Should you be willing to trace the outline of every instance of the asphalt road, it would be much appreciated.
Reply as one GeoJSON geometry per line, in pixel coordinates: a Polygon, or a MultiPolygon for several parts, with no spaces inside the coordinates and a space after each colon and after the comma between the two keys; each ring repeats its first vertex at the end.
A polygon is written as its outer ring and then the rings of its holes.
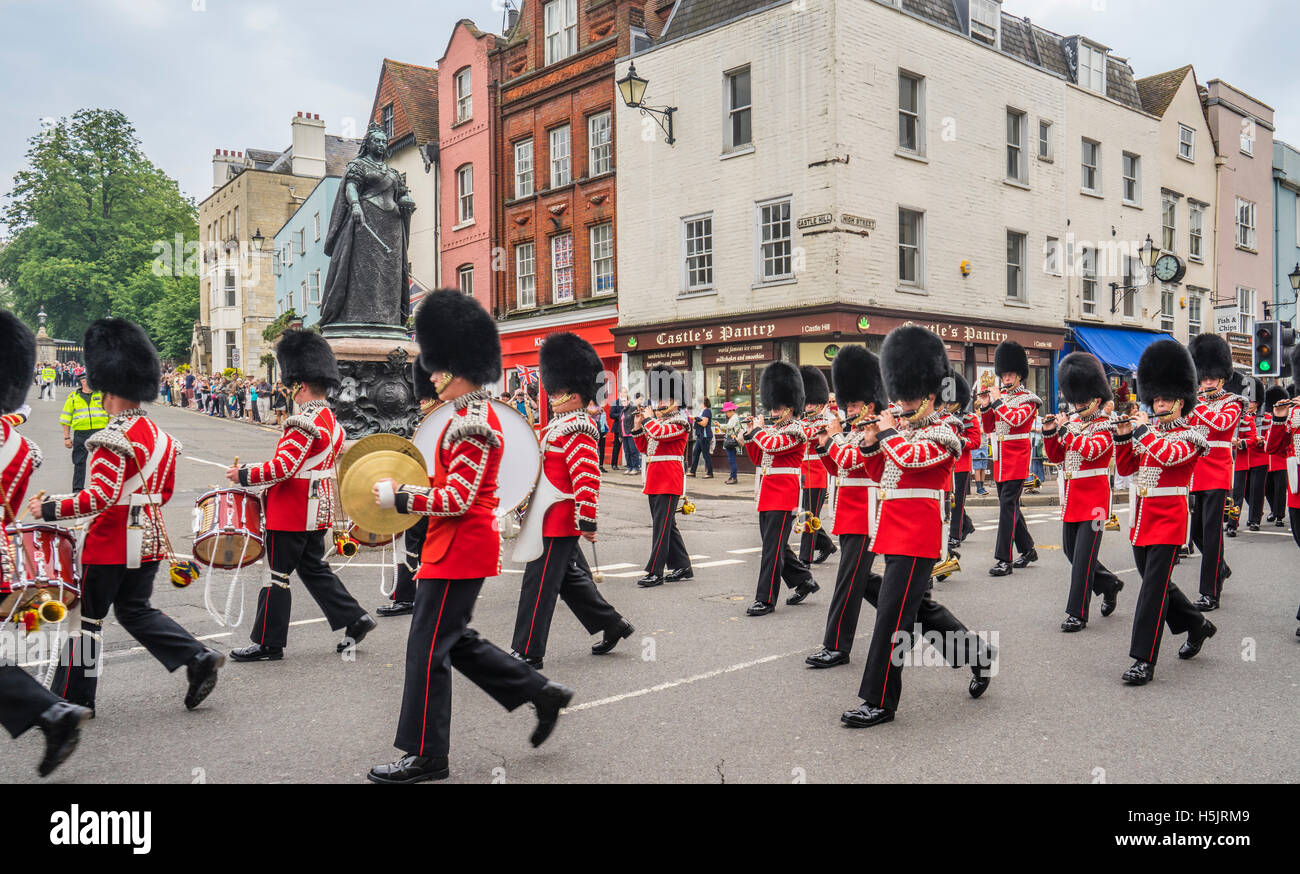
{"type": "MultiPolygon", "coordinates": [[[[1054,509],[1029,508],[1029,521],[1043,560],[1005,579],[990,578],[993,509],[973,511],[979,530],[963,547],[962,572],[936,587],[936,596],[973,629],[997,635],[1000,672],[978,702],[966,695],[968,672],[927,666],[906,667],[902,703],[894,723],[856,732],[839,725],[841,711],[854,707],[874,611],[866,604],[851,665],[813,672],[802,661],[819,646],[838,555],[816,571],[823,589],[802,605],[756,619],[743,615],[756,587],[758,532],[752,503],[705,499],[681,527],[695,561],[695,580],[644,591],[635,587],[648,542],[648,511],[640,492],[619,481],[602,495],[599,560],[606,569],[605,595],[638,629],[609,656],[591,656],[588,636],[561,602],[553,627],[544,673],[578,693],[550,741],[535,751],[526,742],[534,720],[527,706],[509,715],[459,674],[454,675],[452,782],[1181,782],[1294,781],[1300,778],[1300,732],[1294,730],[1300,691],[1300,646],[1294,617],[1300,593],[1296,546],[1286,530],[1273,528],[1227,541],[1233,575],[1214,620],[1220,630],[1193,662],[1175,658],[1181,638],[1165,637],[1156,681],[1143,689],[1122,686],[1138,579],[1124,532],[1107,533],[1101,558],[1128,582],[1115,614],[1072,636],[1058,631],[1069,578],[1054,509]]],[[[194,713],[183,709],[184,672],[169,675],[109,618],[96,721],[88,723],[78,754],[51,779],[69,782],[362,782],[371,764],[392,760],[409,616],[385,620],[345,661],[313,601],[296,585],[289,647],[281,663],[228,664],[213,695],[194,713]]],[[[178,485],[166,517],[179,551],[189,551],[192,506],[235,455],[249,462],[268,457],[276,437],[270,430],[154,407],[155,419],[185,444],[178,485]]],[[[244,571],[246,616],[240,629],[220,628],[203,607],[203,580],[181,591],[160,578],[154,603],[219,650],[244,645],[264,567],[244,571]]],[[[59,404],[38,402],[25,430],[47,453],[32,488],[66,492],[72,469],[56,425],[59,404]]],[[[473,624],[484,636],[508,648],[519,588],[521,566],[507,564],[508,572],[486,583],[473,624]]],[[[33,782],[42,739],[34,733],[0,746],[0,782],[33,782]]],[[[350,590],[369,608],[380,605],[378,552],[363,552],[339,573],[350,590]]],[[[1180,564],[1175,579],[1193,598],[1199,557],[1180,564]]],[[[224,599],[231,573],[213,575],[216,599],[224,599]]]]}

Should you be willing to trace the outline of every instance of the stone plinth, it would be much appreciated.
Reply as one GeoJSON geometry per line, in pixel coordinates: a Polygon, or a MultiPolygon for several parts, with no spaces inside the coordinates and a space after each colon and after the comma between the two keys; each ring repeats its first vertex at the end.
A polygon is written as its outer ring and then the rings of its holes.
{"type": "Polygon", "coordinates": [[[419,408],[411,380],[410,364],[418,354],[418,347],[402,332],[400,337],[331,336],[323,332],[338,361],[341,380],[339,387],[330,393],[329,400],[349,439],[353,440],[379,433],[391,433],[410,438],[419,422],[419,408]]]}

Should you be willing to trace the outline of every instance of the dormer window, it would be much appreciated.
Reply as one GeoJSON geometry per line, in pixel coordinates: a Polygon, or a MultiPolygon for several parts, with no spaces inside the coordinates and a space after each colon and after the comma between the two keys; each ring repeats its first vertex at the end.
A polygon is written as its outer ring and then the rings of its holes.
{"type": "Polygon", "coordinates": [[[1000,20],[1000,12],[1001,8],[999,0],[970,0],[970,17],[969,28],[971,36],[996,48],[999,44],[1000,20]]]}
{"type": "Polygon", "coordinates": [[[1106,94],[1107,51],[1079,41],[1078,49],[1077,84],[1088,89],[1100,94],[1106,94]]]}

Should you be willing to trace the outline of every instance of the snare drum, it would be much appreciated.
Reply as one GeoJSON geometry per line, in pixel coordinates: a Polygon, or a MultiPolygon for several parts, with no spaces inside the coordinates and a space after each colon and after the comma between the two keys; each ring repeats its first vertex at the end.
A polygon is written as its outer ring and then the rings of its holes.
{"type": "Polygon", "coordinates": [[[80,569],[76,560],[76,542],[73,533],[57,526],[34,524],[7,527],[5,531],[15,563],[15,577],[14,581],[0,580],[0,618],[15,615],[29,604],[38,600],[43,591],[60,600],[69,608],[76,604],[80,595],[80,569]]]}
{"type": "Polygon", "coordinates": [[[349,535],[363,548],[377,549],[390,546],[398,535],[378,535],[368,532],[353,524],[349,529],[349,535]]]}
{"type": "Polygon", "coordinates": [[[248,566],[261,559],[264,553],[264,532],[262,520],[262,501],[258,495],[240,489],[221,489],[204,494],[196,503],[194,519],[194,558],[201,563],[218,569],[235,569],[248,566]]]}

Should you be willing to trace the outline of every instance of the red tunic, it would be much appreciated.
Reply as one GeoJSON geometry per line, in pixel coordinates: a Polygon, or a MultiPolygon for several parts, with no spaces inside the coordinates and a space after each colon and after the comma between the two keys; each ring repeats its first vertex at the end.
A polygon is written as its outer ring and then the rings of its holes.
{"type": "Polygon", "coordinates": [[[829,474],[840,478],[835,494],[833,535],[868,535],[870,531],[870,517],[876,502],[878,482],[870,476],[867,466],[867,456],[861,449],[859,437],[855,434],[841,434],[831,438],[822,451],[821,460],[829,474]]]}
{"type": "Polygon", "coordinates": [[[496,516],[499,465],[505,449],[501,424],[486,394],[477,392],[454,400],[456,412],[441,432],[429,487],[403,485],[397,490],[396,509],[400,512],[431,516],[416,579],[481,579],[501,573],[499,528],[496,516]]]}
{"type": "MultiPolygon", "coordinates": [[[[1234,472],[1248,471],[1254,464],[1256,453],[1253,448],[1258,441],[1256,417],[1243,414],[1237,428],[1236,439],[1244,442],[1244,446],[1235,448],[1234,472]]],[[[1260,458],[1261,463],[1264,463],[1264,459],[1260,458]]]]}
{"type": "Polygon", "coordinates": [[[951,415],[945,420],[954,430],[962,444],[962,453],[956,460],[953,473],[968,472],[972,471],[972,452],[981,446],[983,438],[983,430],[980,418],[972,413],[968,413],[961,416],[951,415]]]}
{"type": "Polygon", "coordinates": [[[1284,437],[1275,438],[1280,442],[1273,444],[1273,423],[1277,420],[1270,416],[1265,421],[1261,436],[1261,453],[1267,460],[1268,472],[1285,470],[1286,464],[1287,452],[1267,452],[1269,444],[1285,446],[1285,441],[1284,437]]]}
{"type": "Polygon", "coordinates": [[[1232,490],[1234,441],[1244,405],[1241,397],[1220,391],[1203,397],[1187,420],[1190,425],[1198,430],[1208,443],[1211,451],[1197,461],[1192,482],[1192,491],[1220,490],[1232,490]]]}
{"type": "Polygon", "coordinates": [[[1123,476],[1135,476],[1129,493],[1134,498],[1130,529],[1130,539],[1134,546],[1181,545],[1187,542],[1189,521],[1189,488],[1196,463],[1210,449],[1204,437],[1181,418],[1167,424],[1161,423],[1155,428],[1140,425],[1131,435],[1116,435],[1116,471],[1123,476]]]}
{"type": "Polygon", "coordinates": [[[1068,523],[1096,521],[1104,523],[1110,514],[1111,500],[1109,469],[1114,453],[1114,441],[1108,414],[1096,413],[1085,422],[1076,417],[1062,427],[1044,434],[1044,453],[1050,462],[1061,466],[1063,497],[1062,520],[1068,523]]]}
{"type": "Polygon", "coordinates": [[[1000,399],[981,410],[981,418],[984,432],[991,435],[991,457],[993,461],[994,481],[1001,482],[1023,480],[1028,476],[1032,452],[1031,434],[1037,411],[1042,405],[1042,400],[1022,387],[1013,392],[1005,394],[1000,399]]]}
{"type": "Polygon", "coordinates": [[[168,553],[160,521],[156,517],[156,510],[168,502],[173,493],[176,461],[182,445],[149,419],[143,409],[137,408],[113,417],[105,428],[88,438],[87,487],[78,493],[50,498],[42,504],[42,516],[47,522],[92,516],[81,552],[82,563],[89,565],[127,565],[127,530],[132,504],[139,509],[143,533],[140,560],[144,563],[163,560],[168,553]]]}
{"type": "Polygon", "coordinates": [[[1300,508],[1300,491],[1295,487],[1300,486],[1300,441],[1300,407],[1290,408],[1287,418],[1283,419],[1273,417],[1269,430],[1268,441],[1265,448],[1270,454],[1270,458],[1277,458],[1288,473],[1287,492],[1287,503],[1289,508],[1300,508]]]}
{"type": "Polygon", "coordinates": [[[240,469],[240,483],[247,487],[269,486],[265,493],[266,530],[301,532],[331,528],[334,521],[334,471],[346,434],[325,401],[312,401],[302,407],[299,413],[286,420],[284,430],[271,460],[260,465],[240,469]]]}
{"type": "Polygon", "coordinates": [[[755,478],[758,511],[779,511],[792,512],[799,507],[801,471],[807,440],[803,424],[797,420],[783,426],[767,425],[746,437],[745,450],[756,469],[755,478]]]}
{"type": "Polygon", "coordinates": [[[632,432],[634,443],[641,454],[645,479],[643,494],[668,494],[681,496],[684,492],[684,455],[689,433],[689,426],[683,414],[679,410],[666,418],[644,421],[641,429],[632,432]]]}
{"type": "Polygon", "coordinates": [[[817,450],[816,436],[821,429],[834,415],[827,410],[805,418],[800,422],[806,438],[806,451],[801,465],[802,488],[827,490],[829,482],[828,473],[817,450]]]}
{"type": "Polygon", "coordinates": [[[597,530],[597,507],[600,484],[597,428],[585,411],[578,410],[551,420],[542,436],[543,472],[549,482],[563,493],[574,497],[556,503],[547,510],[543,523],[543,537],[572,537],[584,531],[593,532],[597,530]]]}
{"type": "Polygon", "coordinates": [[[948,488],[955,460],[961,451],[961,443],[951,428],[937,415],[932,415],[915,427],[881,432],[873,450],[866,453],[867,472],[881,484],[872,529],[872,552],[881,555],[899,555],[938,560],[942,554],[946,537],[942,516],[943,491],[948,488]]]}
{"type": "MultiPolygon", "coordinates": [[[[43,458],[39,448],[16,431],[7,417],[0,417],[0,494],[3,498],[3,505],[0,509],[5,527],[13,524],[16,513],[21,513],[32,472],[41,465],[43,458]]],[[[0,591],[7,591],[5,584],[15,578],[15,571],[10,541],[6,537],[0,549],[0,591]]]]}

